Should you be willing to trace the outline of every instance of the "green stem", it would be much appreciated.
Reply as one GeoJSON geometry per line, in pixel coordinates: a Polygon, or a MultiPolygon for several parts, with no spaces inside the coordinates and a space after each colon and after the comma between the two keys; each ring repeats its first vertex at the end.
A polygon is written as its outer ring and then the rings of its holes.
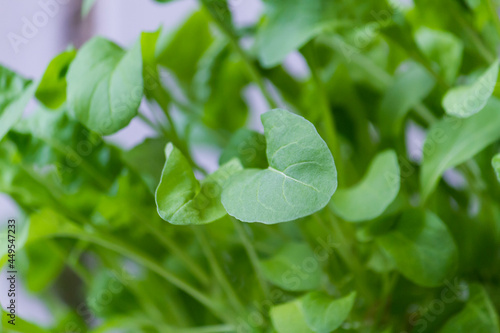
{"type": "Polygon", "coordinates": [[[261,267],[259,263],[259,259],[255,249],[250,240],[241,222],[236,219],[231,217],[231,219],[240,238],[247,254],[249,258],[255,272],[260,286],[266,299],[270,299],[269,289],[265,280],[262,273],[261,267]]]}
{"type": "Polygon", "coordinates": [[[246,313],[245,312],[245,308],[239,299],[234,290],[229,282],[218,261],[211,247],[205,234],[205,231],[200,229],[200,226],[194,226],[192,229],[198,239],[213,272],[221,287],[224,291],[232,305],[242,314],[246,313]]]}
{"type": "Polygon", "coordinates": [[[149,229],[152,235],[156,238],[170,251],[180,259],[181,259],[186,266],[188,270],[190,270],[192,274],[196,276],[201,283],[206,286],[209,284],[210,280],[208,276],[198,263],[191,258],[191,257],[187,255],[185,250],[181,249],[173,240],[165,237],[161,229],[149,222],[145,221],[144,225],[149,229]]]}
{"type": "Polygon", "coordinates": [[[203,293],[182,280],[182,279],[173,274],[144,254],[135,249],[130,247],[126,244],[122,244],[120,240],[108,235],[91,234],[87,232],[81,233],[65,233],[57,234],[54,236],[65,237],[70,237],[88,241],[113,251],[131,259],[156,273],[175,286],[189,295],[212,311],[217,316],[221,319],[228,322],[233,322],[234,320],[232,316],[216,302],[203,293]]]}

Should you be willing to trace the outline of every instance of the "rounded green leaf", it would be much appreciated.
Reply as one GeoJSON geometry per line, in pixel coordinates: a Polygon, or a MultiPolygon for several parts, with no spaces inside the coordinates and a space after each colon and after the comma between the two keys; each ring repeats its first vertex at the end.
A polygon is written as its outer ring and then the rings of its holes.
{"type": "Polygon", "coordinates": [[[337,329],[347,318],[354,304],[356,296],[356,293],[354,292],[340,299],[333,299],[329,296],[320,292],[311,292],[302,298],[300,303],[304,318],[308,326],[316,333],[328,333],[337,329]]]}
{"type": "Polygon", "coordinates": [[[381,215],[387,207],[391,204],[398,194],[400,187],[400,170],[396,154],[393,150],[387,150],[377,155],[371,163],[367,172],[361,181],[353,187],[346,189],[339,189],[332,199],[331,206],[337,215],[341,217],[345,220],[355,222],[373,219],[381,215]]]}
{"type": "Polygon", "coordinates": [[[379,237],[377,240],[381,247],[392,257],[398,270],[408,279],[422,286],[433,287],[441,285],[456,269],[458,258],[457,248],[453,239],[445,224],[433,213],[416,209],[412,209],[404,212],[390,232],[379,237]]]}
{"type": "Polygon", "coordinates": [[[168,143],[165,149],[166,159],[159,184],[156,190],[155,196],[158,213],[163,219],[173,224],[188,225],[195,224],[204,224],[212,222],[223,217],[226,213],[220,201],[220,197],[224,183],[232,174],[242,169],[241,165],[238,160],[232,160],[222,166],[215,172],[204,179],[201,183],[196,179],[189,163],[179,150],[170,143],[168,143]]]}
{"type": "Polygon", "coordinates": [[[109,135],[125,127],[137,113],[143,94],[142,61],[140,43],[136,43],[127,53],[115,44],[101,37],[95,37],[84,45],[79,51],[69,68],[67,76],[67,91],[68,107],[71,115],[92,130],[104,135],[109,135]]]}
{"type": "Polygon", "coordinates": [[[303,243],[291,243],[286,245],[277,253],[272,257],[266,260],[261,261],[261,266],[263,274],[269,281],[285,290],[294,291],[302,291],[313,290],[320,287],[322,271],[318,261],[315,256],[315,254],[307,244],[303,243]]]}
{"type": "Polygon", "coordinates": [[[222,196],[222,203],[229,214],[244,222],[260,222],[268,224],[289,221],[309,215],[323,208],[330,200],[337,187],[337,174],[333,158],[326,144],[311,123],[302,117],[281,109],[276,109],[265,113],[261,117],[264,129],[267,146],[266,151],[269,167],[265,169],[247,169],[240,172],[231,177],[224,188],[222,196]]]}
{"type": "Polygon", "coordinates": [[[59,108],[66,100],[66,87],[67,89],[66,74],[70,64],[76,55],[76,51],[74,49],[70,49],[59,54],[49,64],[42,78],[35,94],[38,100],[42,102],[47,107],[53,109],[59,108]]]}
{"type": "Polygon", "coordinates": [[[497,60],[471,85],[455,87],[449,90],[445,95],[442,102],[443,107],[447,114],[463,118],[469,117],[474,114],[480,111],[485,107],[495,88],[497,81],[499,66],[499,61],[497,60]]]}

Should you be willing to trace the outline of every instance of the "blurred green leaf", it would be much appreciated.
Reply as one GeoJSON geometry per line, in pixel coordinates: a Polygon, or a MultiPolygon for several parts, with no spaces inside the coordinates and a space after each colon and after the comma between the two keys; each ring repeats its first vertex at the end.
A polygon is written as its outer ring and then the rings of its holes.
{"type": "Polygon", "coordinates": [[[432,287],[438,286],[444,283],[446,279],[450,277],[457,267],[458,254],[456,245],[452,237],[445,224],[434,214],[430,212],[417,209],[411,209],[404,212],[393,227],[389,232],[379,237],[377,241],[384,250],[393,258],[397,268],[406,278],[421,286],[432,287]]]}
{"type": "Polygon", "coordinates": [[[485,289],[480,284],[474,284],[470,286],[470,296],[464,309],[450,319],[439,332],[442,333],[495,333],[500,331],[500,326],[497,313],[485,289]]]}
{"type": "Polygon", "coordinates": [[[240,129],[232,136],[228,144],[225,148],[219,160],[219,164],[223,164],[234,158],[238,158],[244,168],[260,168],[264,169],[268,166],[266,154],[266,147],[265,136],[257,132],[246,129],[240,129]]]}
{"type": "Polygon", "coordinates": [[[322,270],[319,262],[314,253],[308,245],[304,243],[291,243],[285,245],[282,249],[269,259],[264,260],[260,263],[263,273],[267,280],[285,290],[294,291],[302,291],[313,290],[319,288],[321,281],[322,270]]]}
{"type": "Polygon", "coordinates": [[[381,215],[384,211],[396,197],[400,188],[400,171],[396,154],[393,150],[389,150],[380,153],[374,158],[362,180],[357,184],[352,187],[345,189],[339,189],[336,194],[332,197],[331,205],[333,209],[339,216],[345,220],[355,222],[373,219],[381,215]]]}
{"type": "Polygon", "coordinates": [[[500,62],[497,60],[478,78],[471,85],[455,87],[449,90],[444,97],[442,103],[447,114],[458,117],[465,118],[469,117],[479,112],[486,106],[489,99],[494,92],[497,81],[500,62]]]}
{"type": "Polygon", "coordinates": [[[71,48],[61,53],[50,62],[37,88],[35,95],[39,101],[49,108],[56,109],[60,107],[66,100],[66,89],[67,85],[66,78],[66,74],[71,63],[76,55],[76,51],[72,48],[71,48]]]}
{"type": "Polygon", "coordinates": [[[142,61],[140,44],[136,43],[127,53],[115,44],[101,37],[94,37],[81,48],[69,68],[67,76],[67,93],[69,113],[90,129],[104,135],[109,135],[125,127],[136,114],[143,95],[142,61]]]}
{"type": "Polygon", "coordinates": [[[466,119],[454,118],[450,117],[444,118],[433,125],[428,132],[424,146],[423,153],[423,159],[420,180],[421,192],[422,200],[426,200],[431,193],[435,188],[439,179],[445,170],[464,162],[500,138],[500,111],[500,102],[495,98],[491,98],[482,111],[477,114],[466,119]]]}

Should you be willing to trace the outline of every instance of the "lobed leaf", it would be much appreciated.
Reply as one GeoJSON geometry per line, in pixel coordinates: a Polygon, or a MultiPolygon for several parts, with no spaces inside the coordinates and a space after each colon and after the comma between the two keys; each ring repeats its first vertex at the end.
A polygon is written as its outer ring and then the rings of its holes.
{"type": "Polygon", "coordinates": [[[233,216],[244,222],[260,222],[268,224],[289,221],[309,215],[323,208],[330,200],[337,187],[337,174],[333,158],[326,144],[319,135],[313,125],[304,118],[281,109],[276,109],[265,113],[261,117],[264,129],[267,146],[266,151],[269,167],[265,169],[246,169],[237,173],[231,177],[225,186],[222,196],[222,202],[229,215],[233,216]]]}

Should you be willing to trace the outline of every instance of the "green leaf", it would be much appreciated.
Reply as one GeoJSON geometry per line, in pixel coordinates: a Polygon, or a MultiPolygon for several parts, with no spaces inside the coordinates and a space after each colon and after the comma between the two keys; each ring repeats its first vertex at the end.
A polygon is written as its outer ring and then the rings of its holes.
{"type": "Polygon", "coordinates": [[[493,93],[497,82],[499,67],[499,62],[497,59],[487,70],[470,85],[455,87],[448,91],[443,98],[442,105],[447,114],[458,117],[465,118],[472,116],[482,110],[486,105],[489,99],[493,93]]]}
{"type": "Polygon", "coordinates": [[[270,312],[270,316],[274,327],[278,333],[315,333],[309,327],[305,321],[303,313],[301,311],[301,306],[300,301],[296,300],[296,301],[286,303],[275,306],[271,308],[270,312]]]}
{"type": "Polygon", "coordinates": [[[352,187],[345,189],[339,189],[336,194],[332,197],[331,205],[336,214],[345,220],[353,222],[363,221],[373,219],[381,215],[397,196],[400,188],[400,171],[396,154],[393,150],[388,150],[378,154],[371,163],[367,172],[361,181],[352,187]]]}
{"type": "Polygon", "coordinates": [[[492,160],[492,165],[496,174],[497,178],[499,181],[500,183],[500,154],[498,154],[494,156],[492,160]]]}
{"type": "Polygon", "coordinates": [[[488,296],[486,291],[480,284],[474,284],[470,286],[470,296],[464,309],[447,321],[443,328],[440,331],[440,333],[495,333],[500,332],[500,327],[497,313],[496,313],[495,308],[488,296]]]}
{"type": "Polygon", "coordinates": [[[104,135],[109,135],[125,127],[136,114],[143,95],[142,61],[140,43],[136,43],[127,53],[115,44],[101,37],[95,37],[84,45],[79,51],[69,68],[67,76],[67,97],[70,114],[92,130],[104,135]]]}
{"type": "Polygon", "coordinates": [[[464,46],[462,41],[453,34],[448,32],[430,29],[426,27],[421,27],[415,34],[415,39],[418,46],[427,57],[430,60],[438,65],[440,69],[440,73],[448,84],[452,84],[457,76],[462,62],[462,57],[464,46]]]}
{"type": "Polygon", "coordinates": [[[265,136],[260,133],[246,129],[240,129],[232,136],[228,144],[224,150],[219,160],[219,164],[223,164],[234,158],[238,158],[244,168],[264,168],[268,167],[266,152],[266,147],[265,136]]]}
{"type": "Polygon", "coordinates": [[[4,137],[15,124],[20,120],[27,105],[34,93],[36,88],[36,84],[32,83],[6,68],[0,65],[0,141],[4,137]]]}
{"type": "Polygon", "coordinates": [[[306,243],[288,243],[280,251],[270,258],[261,261],[261,267],[265,278],[274,284],[285,290],[294,291],[302,291],[313,290],[320,287],[322,271],[320,265],[314,253],[306,243]]]}
{"type": "Polygon", "coordinates": [[[334,299],[324,293],[318,292],[311,292],[300,298],[293,301],[275,306],[271,308],[270,313],[271,318],[274,327],[278,333],[328,333],[338,329],[348,316],[354,304],[356,293],[354,292],[346,296],[339,299],[334,299]]]}
{"type": "Polygon", "coordinates": [[[50,62],[42,78],[35,94],[38,100],[40,101],[49,108],[56,109],[60,107],[66,100],[66,89],[67,85],[66,78],[66,74],[71,63],[76,55],[76,50],[70,49],[59,54],[50,62]]]}
{"type": "Polygon", "coordinates": [[[429,94],[435,85],[435,81],[431,74],[422,66],[413,62],[409,62],[407,70],[396,74],[395,79],[385,92],[380,106],[379,115],[379,122],[382,132],[392,135],[396,135],[400,133],[405,118],[410,109],[420,102],[429,94]]]}
{"type": "Polygon", "coordinates": [[[220,201],[220,197],[224,184],[229,177],[236,172],[242,169],[241,165],[237,160],[233,160],[225,164],[202,181],[201,185],[195,177],[190,165],[187,160],[178,149],[170,143],[165,148],[166,161],[162,172],[161,179],[155,194],[156,202],[159,215],[165,220],[173,224],[179,224],[183,225],[192,224],[204,224],[212,222],[223,217],[226,213],[220,201]]]}
{"type": "Polygon", "coordinates": [[[266,16],[258,30],[256,38],[256,45],[260,62],[265,67],[273,67],[281,63],[290,52],[298,49],[322,31],[337,24],[337,20],[333,20],[338,5],[334,1],[324,0],[312,0],[308,1],[292,0],[264,0],[266,16]]]}
{"type": "Polygon", "coordinates": [[[333,158],[326,144],[309,121],[299,116],[282,109],[276,109],[265,113],[261,116],[267,145],[266,152],[269,165],[268,169],[246,169],[232,176],[227,183],[222,194],[222,203],[229,214],[244,222],[252,222],[275,223],[289,221],[309,215],[323,208],[330,200],[337,187],[337,174],[333,158]]]}
{"type": "Polygon", "coordinates": [[[162,34],[159,38],[156,52],[158,64],[168,68],[174,73],[179,81],[186,85],[190,83],[195,75],[197,63],[213,41],[212,34],[209,27],[210,18],[204,10],[201,10],[192,14],[180,28],[172,35],[162,34]]]}
{"type": "Polygon", "coordinates": [[[248,113],[248,107],[244,99],[243,91],[250,82],[246,66],[241,59],[230,52],[230,46],[225,42],[223,43],[215,43],[206,53],[199,62],[194,84],[199,104],[203,104],[203,111],[202,120],[208,127],[216,129],[223,129],[232,132],[242,127],[245,123],[248,113]]]}
{"type": "Polygon", "coordinates": [[[455,118],[447,117],[434,124],[428,132],[424,146],[422,167],[420,181],[422,199],[424,202],[433,190],[444,171],[466,161],[482,150],[486,147],[500,138],[500,101],[492,97],[483,110],[479,113],[466,119],[455,118]]]}
{"type": "Polygon", "coordinates": [[[152,193],[154,193],[157,186],[160,180],[163,167],[165,163],[165,159],[156,157],[151,160],[151,156],[162,156],[167,142],[164,138],[147,138],[142,143],[128,151],[122,152],[122,158],[130,168],[137,172],[145,182],[152,193]],[[143,162],[148,159],[148,164],[143,162]]]}
{"type": "Polygon", "coordinates": [[[444,223],[433,213],[416,209],[412,209],[404,212],[389,232],[379,237],[377,241],[382,248],[392,257],[398,270],[408,279],[419,285],[430,287],[440,286],[453,273],[457,266],[458,255],[455,243],[449,231],[444,223]]]}
{"type": "Polygon", "coordinates": [[[340,299],[333,299],[329,296],[320,292],[312,292],[309,293],[301,299],[301,308],[306,322],[313,331],[319,333],[328,333],[337,329],[347,318],[354,304],[356,297],[356,293],[354,292],[340,299]]]}

